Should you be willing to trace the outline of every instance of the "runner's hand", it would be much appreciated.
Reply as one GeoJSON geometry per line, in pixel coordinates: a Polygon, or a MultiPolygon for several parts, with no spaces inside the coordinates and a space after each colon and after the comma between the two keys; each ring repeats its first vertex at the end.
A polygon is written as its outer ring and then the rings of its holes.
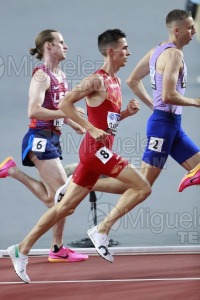
{"type": "Polygon", "coordinates": [[[96,140],[94,141],[101,142],[105,142],[106,139],[109,134],[110,136],[110,134],[102,130],[95,127],[92,127],[89,131],[90,135],[96,140]]]}
{"type": "Polygon", "coordinates": [[[78,111],[82,118],[83,116],[84,118],[85,112],[85,110],[84,109],[80,107],[76,107],[77,112],[78,111]]]}
{"type": "Polygon", "coordinates": [[[131,100],[130,100],[127,106],[127,111],[129,115],[130,116],[135,114],[139,111],[140,107],[140,104],[138,100],[133,99],[131,100]]]}

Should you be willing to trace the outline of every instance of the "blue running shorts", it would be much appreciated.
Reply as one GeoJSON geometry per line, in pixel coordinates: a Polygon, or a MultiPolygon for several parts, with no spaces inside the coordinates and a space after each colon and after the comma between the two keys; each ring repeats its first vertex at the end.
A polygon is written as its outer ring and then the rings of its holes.
{"type": "Polygon", "coordinates": [[[188,159],[200,151],[199,147],[191,140],[183,130],[181,126],[181,115],[177,115],[159,110],[154,110],[147,123],[147,144],[142,160],[147,163],[158,168],[163,168],[166,162],[169,155],[176,161],[181,164],[188,159]]]}
{"type": "Polygon", "coordinates": [[[31,151],[36,155],[39,160],[47,160],[56,158],[60,158],[62,161],[62,155],[61,157],[62,152],[60,142],[60,134],[56,132],[49,129],[34,129],[30,128],[27,133],[24,137],[22,143],[22,164],[25,166],[34,166],[33,162],[29,159],[28,153],[31,151]]]}

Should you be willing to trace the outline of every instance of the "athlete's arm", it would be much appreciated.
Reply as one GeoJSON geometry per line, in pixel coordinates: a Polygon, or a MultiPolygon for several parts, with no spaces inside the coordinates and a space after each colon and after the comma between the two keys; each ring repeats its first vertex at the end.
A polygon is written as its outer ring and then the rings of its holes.
{"type": "Polygon", "coordinates": [[[140,107],[140,105],[138,101],[134,99],[133,99],[131,100],[130,100],[127,106],[127,109],[122,111],[121,110],[120,117],[120,121],[126,118],[135,114],[139,111],[140,107]]]}
{"type": "MultiPolygon", "coordinates": [[[[84,134],[85,132],[84,128],[83,128],[78,124],[70,119],[71,118],[65,117],[64,120],[64,124],[66,124],[70,126],[70,127],[76,131],[76,133],[80,134],[84,134]]],[[[85,110],[83,108],[79,107],[78,107],[75,109],[79,112],[80,116],[84,117],[85,113],[85,110]]]]}
{"type": "Polygon", "coordinates": [[[70,119],[71,118],[65,117],[64,119],[64,123],[68,125],[73,129],[77,132],[76,133],[80,134],[84,134],[85,133],[85,129],[83,128],[78,124],[70,119]]]}
{"type": "Polygon", "coordinates": [[[162,94],[162,98],[163,102],[176,105],[187,106],[195,106],[200,107],[200,98],[194,99],[182,96],[182,95],[177,92],[176,87],[180,70],[183,66],[183,55],[181,51],[177,49],[171,48],[167,50],[167,55],[165,55],[165,63],[163,73],[162,94]]]}
{"type": "Polygon", "coordinates": [[[45,93],[48,89],[50,86],[50,78],[46,73],[41,70],[37,70],[39,71],[36,71],[31,80],[30,86],[29,89],[29,97],[28,112],[28,116],[30,119],[47,120],[52,120],[65,117],[64,113],[60,110],[53,110],[47,109],[43,107],[42,106],[45,97],[45,93]]]}
{"type": "Polygon", "coordinates": [[[128,85],[137,97],[143,102],[151,109],[153,109],[153,103],[152,99],[148,93],[147,92],[142,82],[142,79],[149,74],[149,60],[152,53],[152,50],[151,50],[142,58],[133,70],[129,77],[128,76],[127,83],[128,85]]]}
{"type": "Polygon", "coordinates": [[[102,82],[100,78],[97,74],[91,74],[93,75],[89,76],[82,80],[80,84],[79,84],[66,94],[61,101],[58,106],[58,108],[62,110],[65,115],[66,115],[72,120],[78,124],[87,131],[89,131],[90,135],[96,140],[104,140],[108,134],[109,133],[107,133],[100,129],[95,128],[89,121],[80,116],[75,107],[75,103],[86,97],[90,97],[90,103],[94,102],[94,106],[95,106],[95,102],[98,101],[98,94],[100,93],[102,86],[102,82]]]}

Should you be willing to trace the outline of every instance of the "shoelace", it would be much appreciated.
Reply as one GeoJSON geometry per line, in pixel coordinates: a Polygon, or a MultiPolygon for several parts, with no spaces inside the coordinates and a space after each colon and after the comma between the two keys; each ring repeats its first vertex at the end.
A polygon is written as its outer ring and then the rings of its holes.
{"type": "Polygon", "coordinates": [[[25,271],[26,266],[28,262],[28,258],[20,258],[19,263],[20,270],[21,272],[25,271]]]}
{"type": "Polygon", "coordinates": [[[109,240],[108,236],[104,235],[102,235],[102,240],[105,246],[108,246],[109,244],[109,240]]]}
{"type": "Polygon", "coordinates": [[[63,247],[66,252],[69,253],[74,253],[76,252],[71,249],[63,247]]]}

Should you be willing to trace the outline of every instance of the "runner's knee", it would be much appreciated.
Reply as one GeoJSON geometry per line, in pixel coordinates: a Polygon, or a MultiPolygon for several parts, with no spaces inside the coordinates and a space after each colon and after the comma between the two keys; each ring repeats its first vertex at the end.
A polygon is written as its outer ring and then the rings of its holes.
{"type": "Polygon", "coordinates": [[[47,198],[45,202],[45,205],[49,208],[53,207],[54,205],[54,199],[52,198],[47,198]]]}
{"type": "Polygon", "coordinates": [[[141,195],[139,196],[141,199],[141,201],[145,200],[151,193],[152,189],[151,191],[151,187],[149,183],[147,182],[146,182],[143,187],[140,191],[139,194],[141,195]]]}

